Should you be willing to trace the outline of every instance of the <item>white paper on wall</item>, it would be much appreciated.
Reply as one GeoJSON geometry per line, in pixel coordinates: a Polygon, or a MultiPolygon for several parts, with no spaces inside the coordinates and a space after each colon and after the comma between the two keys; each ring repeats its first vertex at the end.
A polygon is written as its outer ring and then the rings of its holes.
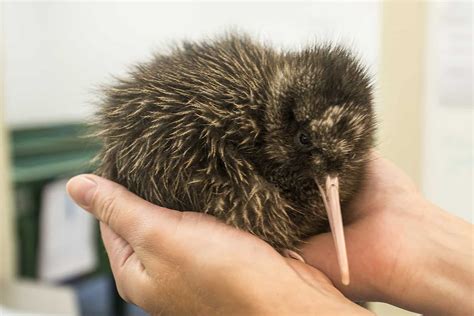
{"type": "Polygon", "coordinates": [[[66,180],[59,180],[45,186],[43,191],[40,218],[40,222],[38,268],[38,275],[41,280],[48,281],[59,281],[75,277],[94,270],[98,262],[95,241],[95,221],[93,216],[83,210],[75,204],[69,197],[66,192],[66,180]]]}

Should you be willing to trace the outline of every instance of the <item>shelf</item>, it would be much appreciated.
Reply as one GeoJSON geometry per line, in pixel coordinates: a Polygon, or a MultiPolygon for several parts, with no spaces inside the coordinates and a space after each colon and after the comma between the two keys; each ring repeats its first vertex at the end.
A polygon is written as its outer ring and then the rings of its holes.
{"type": "Polygon", "coordinates": [[[12,180],[16,184],[47,180],[63,176],[69,176],[81,172],[87,172],[91,171],[95,168],[90,162],[100,148],[100,143],[94,138],[86,136],[90,133],[90,129],[84,124],[70,124],[66,125],[58,125],[46,127],[11,130],[11,142],[13,169],[12,180]]]}

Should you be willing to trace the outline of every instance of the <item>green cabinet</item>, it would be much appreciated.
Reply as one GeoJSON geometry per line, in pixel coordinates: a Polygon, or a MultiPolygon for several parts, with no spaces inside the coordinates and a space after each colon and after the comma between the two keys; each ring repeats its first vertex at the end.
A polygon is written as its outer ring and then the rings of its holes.
{"type": "MultiPolygon", "coordinates": [[[[14,197],[17,229],[17,249],[19,264],[19,274],[23,277],[35,278],[37,269],[39,225],[39,218],[43,186],[52,180],[69,177],[75,174],[94,171],[94,167],[90,162],[100,148],[100,143],[94,138],[86,136],[91,132],[84,124],[68,124],[34,128],[14,129],[10,131],[13,172],[12,176],[15,198],[14,197]]],[[[108,270],[101,242],[99,248],[100,270],[108,270]]]]}

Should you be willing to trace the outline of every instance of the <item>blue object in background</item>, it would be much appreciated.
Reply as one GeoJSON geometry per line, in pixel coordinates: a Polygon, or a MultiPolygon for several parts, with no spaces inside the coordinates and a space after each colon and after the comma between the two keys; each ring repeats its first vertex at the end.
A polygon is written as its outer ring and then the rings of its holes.
{"type": "Polygon", "coordinates": [[[131,304],[127,304],[125,315],[130,316],[142,316],[149,315],[145,312],[140,308],[136,306],[131,304]]]}
{"type": "Polygon", "coordinates": [[[100,275],[96,277],[93,277],[67,282],[67,285],[71,286],[75,291],[80,309],[80,314],[86,316],[98,315],[105,316],[114,316],[115,314],[113,310],[112,293],[114,284],[112,278],[107,275],[100,275]]]}
{"type": "Polygon", "coordinates": [[[100,275],[81,279],[66,282],[66,284],[72,287],[75,292],[80,308],[80,314],[84,316],[115,316],[119,315],[130,316],[146,316],[148,314],[138,307],[134,305],[123,302],[124,306],[121,307],[122,311],[117,311],[115,301],[116,297],[115,284],[112,277],[108,275],[100,275]]]}

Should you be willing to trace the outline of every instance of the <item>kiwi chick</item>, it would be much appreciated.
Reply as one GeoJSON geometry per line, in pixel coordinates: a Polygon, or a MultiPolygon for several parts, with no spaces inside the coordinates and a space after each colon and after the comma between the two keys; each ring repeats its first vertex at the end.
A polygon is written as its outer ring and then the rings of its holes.
{"type": "Polygon", "coordinates": [[[121,184],[131,191],[152,203],[176,210],[204,212],[215,216],[229,224],[257,235],[279,250],[296,248],[297,243],[309,236],[329,230],[322,184],[328,176],[338,176],[340,203],[347,201],[356,191],[363,176],[369,151],[373,143],[374,119],[370,78],[364,68],[350,52],[340,46],[314,45],[299,52],[279,52],[244,35],[232,34],[209,41],[183,43],[167,54],[158,54],[150,61],[137,65],[128,75],[105,89],[96,125],[104,145],[98,157],[99,165],[98,174],[121,184]]]}

